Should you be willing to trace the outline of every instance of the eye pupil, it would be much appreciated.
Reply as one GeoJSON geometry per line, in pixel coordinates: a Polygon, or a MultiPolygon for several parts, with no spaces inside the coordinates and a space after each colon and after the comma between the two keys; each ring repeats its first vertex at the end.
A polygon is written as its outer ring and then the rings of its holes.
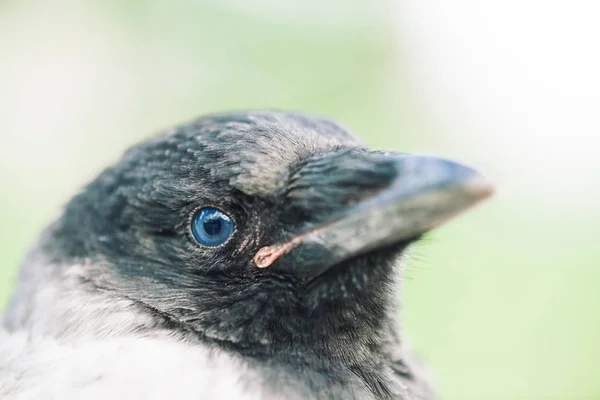
{"type": "Polygon", "coordinates": [[[227,241],[234,231],[235,227],[230,217],[218,209],[208,207],[199,210],[193,217],[191,229],[194,239],[200,244],[210,247],[215,247],[220,245],[227,241]]]}
{"type": "Polygon", "coordinates": [[[203,227],[207,234],[211,236],[217,235],[222,229],[222,223],[220,219],[219,219],[214,218],[207,220],[203,223],[203,227]]]}

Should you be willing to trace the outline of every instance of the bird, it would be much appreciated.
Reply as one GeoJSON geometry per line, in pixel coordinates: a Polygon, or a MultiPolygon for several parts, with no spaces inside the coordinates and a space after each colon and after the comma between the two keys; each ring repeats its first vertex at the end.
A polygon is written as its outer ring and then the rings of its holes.
{"type": "Polygon", "coordinates": [[[59,217],[42,232],[22,264],[12,296],[2,318],[0,333],[0,397],[4,399],[170,399],[378,399],[429,400],[438,398],[428,369],[413,353],[397,320],[401,304],[401,281],[408,249],[429,231],[493,194],[493,186],[479,171],[447,159],[372,149],[348,129],[328,118],[294,112],[251,110],[207,115],[158,134],[126,151],[122,158],[85,186],[64,206],[59,217]]]}

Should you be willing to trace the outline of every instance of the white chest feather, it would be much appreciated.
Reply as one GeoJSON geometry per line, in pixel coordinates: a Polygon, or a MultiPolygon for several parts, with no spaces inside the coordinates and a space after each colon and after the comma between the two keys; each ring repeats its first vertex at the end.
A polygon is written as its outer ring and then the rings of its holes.
{"type": "Polygon", "coordinates": [[[0,334],[0,399],[120,399],[255,399],[272,397],[262,387],[259,377],[242,362],[222,352],[216,352],[199,345],[163,338],[122,337],[99,340],[71,340],[67,343],[49,339],[32,339],[23,333],[8,334],[4,332],[0,334]]]}

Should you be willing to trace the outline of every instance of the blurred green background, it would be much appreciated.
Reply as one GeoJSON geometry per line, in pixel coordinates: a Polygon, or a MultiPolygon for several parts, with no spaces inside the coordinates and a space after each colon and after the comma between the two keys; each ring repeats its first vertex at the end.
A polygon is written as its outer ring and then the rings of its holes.
{"type": "MultiPolygon", "coordinates": [[[[414,72],[428,69],[410,56],[417,43],[394,1],[307,1],[290,6],[276,1],[59,1],[0,1],[0,245],[0,308],[5,306],[23,254],[39,232],[79,187],[116,159],[129,146],[159,130],[213,111],[244,108],[270,108],[300,110],[331,116],[365,138],[373,147],[443,155],[480,167],[499,183],[498,197],[439,230],[415,247],[407,263],[402,323],[416,350],[434,369],[444,399],[600,399],[600,246],[596,243],[600,218],[598,181],[575,185],[569,178],[556,181],[552,178],[565,171],[565,159],[548,160],[549,152],[509,130],[502,135],[474,127],[463,131],[439,110],[452,110],[454,98],[430,98],[423,84],[427,77],[414,72]]],[[[587,176],[599,176],[600,166],[596,162],[587,176]]],[[[545,136],[539,143],[559,138],[545,136]]]]}

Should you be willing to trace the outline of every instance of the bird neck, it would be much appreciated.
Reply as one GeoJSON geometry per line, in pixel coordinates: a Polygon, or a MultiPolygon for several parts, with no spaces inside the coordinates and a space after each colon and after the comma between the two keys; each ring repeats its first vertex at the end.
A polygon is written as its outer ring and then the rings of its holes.
{"type": "MultiPolygon", "coordinates": [[[[387,399],[398,398],[393,394],[398,392],[398,387],[403,384],[402,378],[396,375],[396,364],[406,368],[401,356],[401,349],[397,327],[391,319],[374,338],[364,340],[345,338],[330,338],[326,339],[314,337],[310,343],[301,339],[294,343],[284,342],[250,346],[237,343],[207,339],[216,351],[224,351],[242,359],[252,370],[256,371],[268,381],[285,382],[291,388],[297,386],[294,390],[300,392],[307,390],[305,398],[319,398],[318,393],[336,393],[327,398],[372,398],[387,399]],[[299,389],[308,384],[308,389],[299,389]]],[[[202,343],[206,344],[206,338],[202,338],[202,343]]]]}

